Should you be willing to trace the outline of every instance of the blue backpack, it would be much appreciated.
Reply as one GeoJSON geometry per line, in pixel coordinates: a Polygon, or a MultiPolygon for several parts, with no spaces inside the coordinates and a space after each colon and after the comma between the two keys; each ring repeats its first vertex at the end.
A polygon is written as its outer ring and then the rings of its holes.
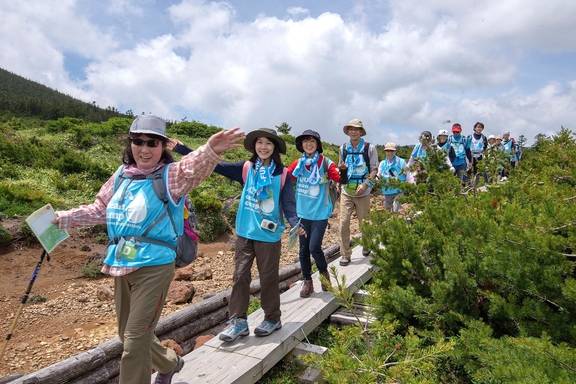
{"type": "Polygon", "coordinates": [[[164,167],[160,168],[148,176],[140,175],[131,177],[124,174],[123,165],[116,171],[113,190],[115,193],[124,180],[129,179],[137,180],[150,179],[152,180],[154,192],[165,208],[164,214],[162,214],[151,223],[138,238],[138,241],[148,242],[165,246],[174,249],[176,253],[175,266],[179,268],[186,266],[193,262],[197,258],[199,237],[197,229],[197,217],[193,206],[188,196],[184,196],[184,229],[182,235],[178,236],[175,250],[173,245],[146,236],[151,229],[167,215],[172,225],[174,232],[178,233],[174,220],[168,207],[169,201],[166,191],[166,186],[163,175],[164,167]]]}

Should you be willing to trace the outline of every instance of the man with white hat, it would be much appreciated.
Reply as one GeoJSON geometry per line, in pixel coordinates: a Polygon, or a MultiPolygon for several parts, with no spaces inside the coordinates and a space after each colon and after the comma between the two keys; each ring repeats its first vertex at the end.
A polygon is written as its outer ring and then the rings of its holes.
{"type": "MultiPolygon", "coordinates": [[[[396,144],[391,142],[385,144],[384,150],[386,154],[386,158],[380,162],[377,175],[379,179],[387,182],[391,180],[397,180],[405,183],[408,169],[405,159],[396,156],[396,144]]],[[[397,199],[401,194],[401,190],[402,189],[388,186],[383,186],[381,190],[385,200],[385,210],[397,212],[399,209],[399,205],[397,199]]]]}
{"type": "MultiPolygon", "coordinates": [[[[341,254],[340,265],[344,266],[349,264],[351,256],[350,239],[350,221],[352,213],[355,209],[360,224],[368,216],[370,207],[370,193],[373,185],[372,180],[376,176],[378,169],[378,158],[376,147],[365,141],[362,137],[366,135],[366,131],[361,120],[352,118],[343,128],[344,133],[349,136],[350,140],[341,146],[339,152],[339,165],[342,169],[346,169],[348,184],[343,185],[340,203],[340,226],[341,254]]],[[[363,255],[367,257],[371,251],[363,249],[363,255]]]]}

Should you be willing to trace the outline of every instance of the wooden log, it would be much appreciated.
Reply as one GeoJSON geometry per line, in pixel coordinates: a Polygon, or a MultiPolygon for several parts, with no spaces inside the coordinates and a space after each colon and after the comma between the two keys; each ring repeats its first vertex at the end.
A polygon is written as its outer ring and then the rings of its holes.
{"type": "Polygon", "coordinates": [[[120,369],[120,359],[112,359],[102,366],[95,370],[90,371],[83,375],[75,379],[74,382],[85,384],[107,384],[110,380],[118,377],[120,369]]]}
{"type": "MultiPolygon", "coordinates": [[[[93,349],[71,357],[47,367],[19,378],[10,384],[24,384],[41,383],[45,384],[60,383],[83,383],[82,377],[91,378],[91,372],[101,370],[106,376],[106,372],[113,372],[114,363],[107,362],[119,359],[123,348],[117,337],[103,343],[93,349]]],[[[205,317],[215,320],[222,317],[223,309],[227,307],[231,289],[226,289],[201,302],[190,305],[160,320],[155,331],[161,339],[172,338],[178,342],[182,342],[193,339],[197,334],[215,326],[215,322],[209,327],[203,327],[199,325],[205,317]],[[178,329],[189,326],[183,330],[178,329]],[[176,338],[170,337],[173,334],[176,338]]],[[[283,291],[289,287],[287,281],[302,272],[299,263],[294,263],[284,267],[279,271],[280,287],[283,291]]],[[[324,249],[325,256],[329,261],[339,257],[339,245],[333,245],[324,249]]],[[[260,284],[258,278],[251,283],[251,293],[256,294],[260,292],[260,284]]]]}

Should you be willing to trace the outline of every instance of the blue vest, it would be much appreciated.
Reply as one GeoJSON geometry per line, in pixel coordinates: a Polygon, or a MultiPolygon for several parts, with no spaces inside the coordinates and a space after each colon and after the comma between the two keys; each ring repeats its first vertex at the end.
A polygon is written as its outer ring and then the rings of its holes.
{"type": "Polygon", "coordinates": [[[281,180],[281,173],[273,177],[272,185],[268,186],[271,198],[265,200],[259,201],[256,196],[256,190],[255,183],[256,173],[253,167],[250,167],[240,200],[236,217],[236,231],[237,235],[248,239],[266,242],[279,242],[285,226],[280,210],[281,180]],[[263,220],[267,220],[277,225],[273,231],[262,228],[263,220]]]}
{"type": "Polygon", "coordinates": [[[414,148],[411,155],[411,158],[418,159],[424,159],[427,157],[427,153],[425,148],[421,145],[423,144],[416,144],[414,148]]]}
{"type": "MultiPolygon", "coordinates": [[[[380,162],[379,167],[379,171],[380,177],[387,180],[391,178],[396,179],[402,182],[406,181],[405,167],[406,163],[405,160],[395,155],[391,163],[386,159],[380,162]]],[[[390,188],[382,187],[382,193],[385,195],[395,195],[401,192],[401,189],[395,188],[390,188]]]]}
{"type": "Polygon", "coordinates": [[[329,183],[327,170],[333,162],[327,158],[321,162],[319,171],[321,180],[319,184],[313,185],[305,181],[309,176],[311,172],[304,167],[300,177],[297,178],[296,191],[296,204],[298,217],[308,220],[326,220],[332,215],[333,205],[329,195],[328,184],[329,183]]]}
{"type": "Polygon", "coordinates": [[[510,139],[506,142],[502,142],[503,151],[509,155],[511,160],[515,162],[516,158],[515,154],[512,153],[513,147],[513,141],[514,140],[510,139]]]}
{"type": "Polygon", "coordinates": [[[484,149],[484,137],[482,134],[479,139],[475,139],[474,135],[470,135],[469,140],[470,145],[470,149],[472,153],[472,155],[476,158],[480,157],[483,153],[484,149]]]}
{"type": "Polygon", "coordinates": [[[449,139],[450,146],[454,149],[455,157],[451,164],[455,167],[460,166],[466,164],[466,146],[465,139],[462,135],[457,141],[452,134],[449,139]]]}
{"type": "MultiPolygon", "coordinates": [[[[130,240],[134,236],[142,236],[145,230],[162,215],[165,216],[152,227],[146,237],[164,242],[176,247],[177,236],[183,234],[184,220],[184,199],[180,199],[180,203],[175,203],[168,192],[169,201],[168,206],[176,227],[179,233],[175,233],[172,225],[163,204],[154,191],[152,179],[124,179],[119,185],[106,208],[106,219],[109,238],[117,240],[109,245],[104,263],[116,267],[138,267],[162,265],[173,263],[176,255],[174,250],[162,245],[130,240]]],[[[166,187],[169,165],[164,167],[163,176],[166,187]]]]}

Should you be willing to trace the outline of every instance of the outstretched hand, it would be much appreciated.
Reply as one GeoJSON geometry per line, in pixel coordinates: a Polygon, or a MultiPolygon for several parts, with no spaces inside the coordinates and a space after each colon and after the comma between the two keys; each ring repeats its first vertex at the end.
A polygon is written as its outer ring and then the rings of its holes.
{"type": "Polygon", "coordinates": [[[240,128],[233,128],[233,129],[221,131],[211,136],[208,141],[208,144],[212,149],[215,153],[219,155],[228,150],[234,148],[239,147],[243,141],[245,137],[245,133],[240,130],[240,128]]]}

